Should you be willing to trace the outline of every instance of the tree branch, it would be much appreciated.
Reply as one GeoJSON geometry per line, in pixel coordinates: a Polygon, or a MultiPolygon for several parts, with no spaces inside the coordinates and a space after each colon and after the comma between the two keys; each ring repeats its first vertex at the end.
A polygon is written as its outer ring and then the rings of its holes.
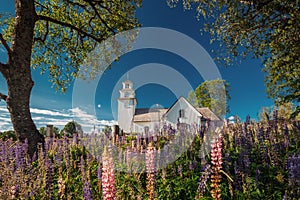
{"type": "Polygon", "coordinates": [[[97,10],[97,8],[96,8],[94,3],[88,0],[87,1],[93,9],[95,13],[101,21],[109,30],[115,34],[115,31],[105,22],[106,21],[102,19],[104,18],[102,18],[97,10]]]}
{"type": "Polygon", "coordinates": [[[47,16],[39,15],[38,16],[38,20],[43,20],[57,24],[63,26],[67,27],[76,31],[84,36],[86,36],[93,39],[98,42],[101,42],[102,40],[101,36],[100,38],[99,38],[85,31],[84,31],[81,29],[71,24],[64,22],[58,20],[47,16]]]}
{"type": "Polygon", "coordinates": [[[4,100],[6,103],[7,95],[5,95],[1,93],[0,94],[0,100],[4,100]]]}
{"type": "Polygon", "coordinates": [[[42,41],[44,43],[48,35],[49,31],[49,21],[46,21],[46,32],[44,36],[43,35],[43,39],[42,37],[34,38],[34,41],[42,41]]]}
{"type": "MultiPolygon", "coordinates": [[[[103,24],[112,32],[115,34],[116,34],[115,30],[109,26],[101,16],[98,11],[95,5],[99,5],[100,7],[105,9],[106,10],[111,14],[113,13],[106,7],[101,4],[104,2],[100,1],[97,1],[85,0],[83,1],[87,3],[91,6],[95,13],[103,24]]],[[[73,2],[69,0],[67,0],[67,2],[73,5],[78,6],[84,9],[88,12],[89,12],[86,8],[86,6],[82,4],[76,3],[78,2],[73,2]]]]}
{"type": "Polygon", "coordinates": [[[1,33],[0,34],[0,40],[4,47],[7,51],[9,55],[12,53],[12,52],[9,46],[1,33]]]}

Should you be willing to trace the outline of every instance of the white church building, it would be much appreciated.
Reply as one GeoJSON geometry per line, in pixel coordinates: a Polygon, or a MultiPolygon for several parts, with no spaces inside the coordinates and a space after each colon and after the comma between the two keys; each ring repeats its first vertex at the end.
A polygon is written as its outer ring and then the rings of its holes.
{"type": "Polygon", "coordinates": [[[120,96],[118,99],[118,124],[120,129],[127,133],[135,132],[138,133],[143,133],[147,130],[149,131],[162,127],[163,124],[170,124],[174,127],[176,127],[177,123],[183,123],[187,124],[192,125],[192,124],[200,126],[207,120],[214,121],[220,120],[210,109],[206,107],[202,108],[196,108],[187,101],[184,97],[180,97],[170,108],[161,108],[157,107],[153,108],[137,108],[137,101],[135,97],[135,92],[133,88],[133,83],[129,80],[125,80],[127,81],[122,82],[122,89],[118,92],[120,92],[120,96]]]}

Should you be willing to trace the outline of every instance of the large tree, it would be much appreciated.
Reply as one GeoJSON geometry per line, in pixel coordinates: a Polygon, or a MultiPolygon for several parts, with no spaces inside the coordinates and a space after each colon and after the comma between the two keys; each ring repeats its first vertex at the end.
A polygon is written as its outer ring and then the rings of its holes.
{"type": "Polygon", "coordinates": [[[196,107],[207,107],[211,109],[218,117],[223,118],[229,110],[228,102],[231,98],[229,93],[230,89],[229,83],[224,80],[218,79],[214,79],[216,80],[207,80],[200,84],[195,90],[196,91],[190,91],[188,96],[188,100],[190,103],[196,107]]]}
{"type": "Polygon", "coordinates": [[[51,81],[59,88],[64,90],[73,77],[78,77],[79,66],[87,56],[87,54],[95,48],[97,44],[105,40],[118,32],[131,29],[139,25],[135,17],[135,11],[141,0],[130,0],[126,1],[120,0],[15,0],[15,16],[2,14],[0,22],[1,27],[0,34],[0,40],[2,45],[7,51],[8,59],[6,63],[0,63],[0,71],[6,80],[8,90],[7,94],[0,93],[0,98],[6,102],[15,132],[21,141],[28,139],[29,149],[29,154],[32,156],[37,149],[37,143],[43,143],[44,139],[37,129],[31,117],[29,107],[31,90],[34,85],[31,73],[32,68],[40,68],[41,72],[46,72],[49,76],[51,81]]]}
{"type": "MultiPolygon", "coordinates": [[[[295,0],[288,1],[276,0],[220,0],[216,1],[208,0],[182,0],[185,9],[196,8],[199,16],[208,19],[204,29],[211,33],[213,41],[219,41],[225,52],[218,52],[217,57],[224,62],[231,61],[238,56],[244,57],[248,55],[261,58],[265,66],[266,75],[265,80],[269,96],[273,98],[279,103],[283,104],[290,101],[298,104],[296,111],[300,112],[300,51],[300,3],[295,0]]],[[[179,0],[168,0],[171,6],[176,6],[179,0]]]]}

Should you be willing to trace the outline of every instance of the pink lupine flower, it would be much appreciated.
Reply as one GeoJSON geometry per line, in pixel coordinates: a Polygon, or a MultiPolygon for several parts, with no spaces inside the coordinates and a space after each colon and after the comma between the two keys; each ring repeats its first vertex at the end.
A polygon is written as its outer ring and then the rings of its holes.
{"type": "Polygon", "coordinates": [[[116,199],[115,182],[115,175],[113,159],[112,158],[109,151],[105,148],[103,153],[102,162],[103,160],[102,173],[102,183],[103,199],[106,200],[114,200],[116,199]]]}
{"type": "Polygon", "coordinates": [[[155,199],[154,198],[155,180],[155,150],[151,143],[150,143],[147,149],[146,154],[146,163],[147,181],[147,190],[149,197],[148,199],[151,200],[155,199]]]}
{"type": "Polygon", "coordinates": [[[220,170],[222,169],[222,138],[220,137],[218,137],[216,141],[216,142],[211,145],[212,149],[211,150],[211,165],[212,163],[211,172],[211,183],[212,181],[211,188],[212,186],[211,194],[214,199],[219,200],[221,199],[221,189],[219,188],[221,180],[220,170]]]}

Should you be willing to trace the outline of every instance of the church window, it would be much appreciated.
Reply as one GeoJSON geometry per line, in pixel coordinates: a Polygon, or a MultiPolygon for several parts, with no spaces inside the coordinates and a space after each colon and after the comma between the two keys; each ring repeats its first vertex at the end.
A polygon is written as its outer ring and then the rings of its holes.
{"type": "Polygon", "coordinates": [[[125,98],[129,97],[130,93],[129,92],[125,92],[124,96],[125,98]]]}
{"type": "Polygon", "coordinates": [[[185,116],[185,114],[184,109],[180,109],[179,112],[179,118],[184,118],[185,116]]]}
{"type": "Polygon", "coordinates": [[[129,83],[126,83],[125,86],[125,88],[129,88],[129,83]]]}

